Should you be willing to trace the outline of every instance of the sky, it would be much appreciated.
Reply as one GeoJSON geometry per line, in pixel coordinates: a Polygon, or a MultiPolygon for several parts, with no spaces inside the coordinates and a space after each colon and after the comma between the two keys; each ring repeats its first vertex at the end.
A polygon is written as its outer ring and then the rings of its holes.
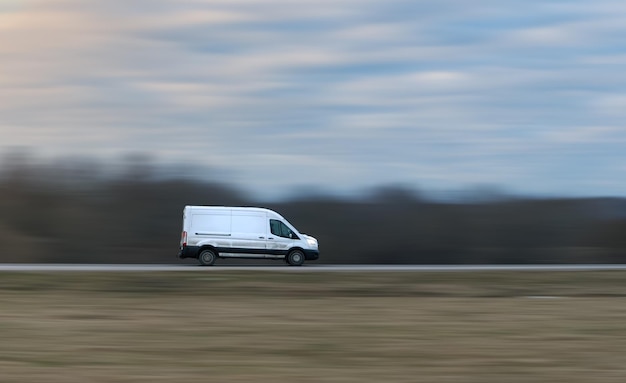
{"type": "Polygon", "coordinates": [[[348,193],[377,185],[398,184],[422,190],[440,191],[492,186],[518,194],[578,196],[626,196],[626,2],[618,0],[572,1],[516,0],[437,1],[372,0],[133,0],[0,0],[0,153],[23,147],[40,157],[87,156],[111,162],[133,153],[146,153],[155,163],[188,166],[212,177],[267,196],[282,195],[290,190],[324,190],[348,193]]]}

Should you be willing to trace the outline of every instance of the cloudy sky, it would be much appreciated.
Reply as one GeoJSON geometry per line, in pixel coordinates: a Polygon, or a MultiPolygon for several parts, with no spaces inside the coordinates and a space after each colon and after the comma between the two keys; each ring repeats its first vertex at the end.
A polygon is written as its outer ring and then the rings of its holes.
{"type": "Polygon", "coordinates": [[[540,195],[626,195],[626,3],[622,0],[569,1],[519,0],[407,0],[205,0],[0,0],[0,152],[24,147],[41,156],[87,155],[110,161],[133,152],[149,153],[159,163],[188,163],[197,168],[218,168],[221,180],[269,194],[309,185],[324,190],[348,191],[381,184],[398,183],[426,190],[451,190],[491,184],[513,192],[540,195]]]}

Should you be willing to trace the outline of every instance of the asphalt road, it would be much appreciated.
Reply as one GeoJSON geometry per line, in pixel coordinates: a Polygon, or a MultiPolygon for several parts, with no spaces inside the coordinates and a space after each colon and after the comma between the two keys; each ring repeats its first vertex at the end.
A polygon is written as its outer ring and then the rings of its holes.
{"type": "Polygon", "coordinates": [[[0,264],[0,272],[164,272],[183,271],[208,272],[231,271],[310,272],[460,272],[483,271],[592,271],[615,270],[626,270],[626,265],[604,264],[584,265],[580,264],[574,265],[320,265],[311,263],[300,267],[293,267],[285,265],[232,265],[204,267],[190,264],[67,264],[0,264]]]}

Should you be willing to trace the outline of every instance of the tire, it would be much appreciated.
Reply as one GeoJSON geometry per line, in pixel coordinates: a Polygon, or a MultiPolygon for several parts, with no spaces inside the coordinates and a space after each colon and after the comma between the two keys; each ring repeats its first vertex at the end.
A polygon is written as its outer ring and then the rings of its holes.
{"type": "Polygon", "coordinates": [[[304,253],[302,251],[298,250],[292,250],[287,256],[286,260],[289,265],[294,266],[300,266],[304,263],[305,259],[304,253]]]}
{"type": "Polygon", "coordinates": [[[217,257],[216,254],[213,250],[209,249],[206,249],[200,252],[198,259],[200,264],[204,266],[210,266],[214,264],[217,257]]]}

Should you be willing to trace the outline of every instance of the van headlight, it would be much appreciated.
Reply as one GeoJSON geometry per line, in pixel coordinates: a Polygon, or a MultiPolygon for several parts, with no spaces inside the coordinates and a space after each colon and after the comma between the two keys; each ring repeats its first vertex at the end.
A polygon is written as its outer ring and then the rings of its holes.
{"type": "Polygon", "coordinates": [[[317,248],[318,246],[318,242],[315,238],[311,237],[307,237],[306,239],[307,243],[310,247],[317,248]]]}

